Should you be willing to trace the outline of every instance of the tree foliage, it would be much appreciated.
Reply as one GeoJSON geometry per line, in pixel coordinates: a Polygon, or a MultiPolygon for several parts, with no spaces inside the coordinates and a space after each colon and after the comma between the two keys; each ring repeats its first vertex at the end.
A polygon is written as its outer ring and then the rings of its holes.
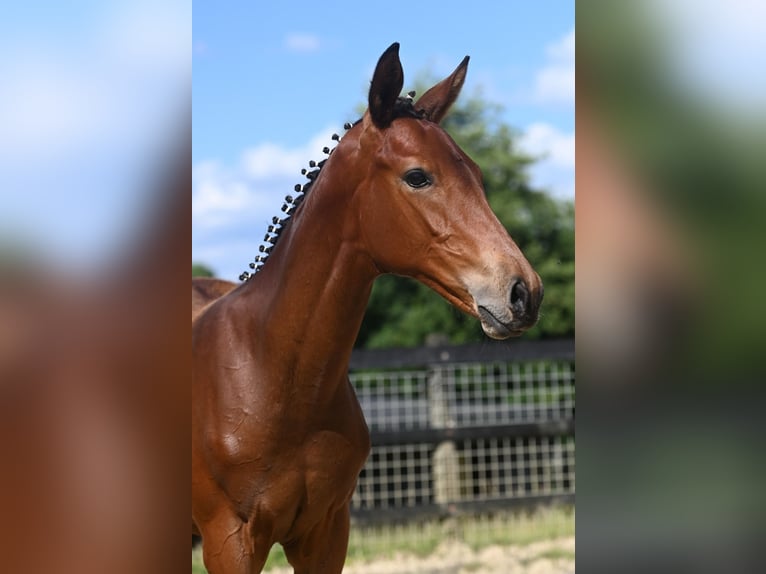
{"type": "MultiPolygon", "coordinates": [[[[517,134],[498,119],[499,110],[477,95],[455,105],[442,125],[483,171],[487,198],[495,213],[541,276],[545,285],[545,296],[538,325],[527,333],[526,338],[569,336],[574,335],[574,206],[572,202],[557,201],[543,191],[531,188],[527,170],[534,160],[517,149],[517,134]]],[[[411,279],[385,275],[376,281],[357,344],[366,347],[412,346],[423,344],[428,336],[437,333],[445,336],[452,343],[478,341],[484,338],[478,321],[459,312],[431,290],[411,279]]]]}
{"type": "Polygon", "coordinates": [[[201,263],[196,263],[192,262],[192,277],[213,277],[214,273],[212,269],[206,265],[201,263]]]}

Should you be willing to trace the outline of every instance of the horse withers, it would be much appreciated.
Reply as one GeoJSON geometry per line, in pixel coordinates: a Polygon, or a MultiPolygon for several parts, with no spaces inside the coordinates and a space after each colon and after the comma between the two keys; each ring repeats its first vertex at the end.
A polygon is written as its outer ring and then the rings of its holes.
{"type": "Polygon", "coordinates": [[[241,285],[202,281],[193,286],[192,529],[202,536],[205,565],[212,574],[259,572],[273,543],[280,543],[296,573],[340,573],[345,560],[349,529],[349,505],[359,473],[369,453],[371,438],[346,371],[375,278],[384,273],[410,276],[426,284],[459,309],[479,319],[484,333],[497,340],[519,335],[536,322],[543,291],[541,280],[486,203],[480,170],[439,125],[458,96],[465,79],[468,57],[452,73],[417,99],[400,96],[404,80],[396,43],[381,55],[370,86],[368,111],[344,135],[326,160],[307,173],[309,180],[284,210],[292,217],[274,220],[267,242],[241,285]]]}

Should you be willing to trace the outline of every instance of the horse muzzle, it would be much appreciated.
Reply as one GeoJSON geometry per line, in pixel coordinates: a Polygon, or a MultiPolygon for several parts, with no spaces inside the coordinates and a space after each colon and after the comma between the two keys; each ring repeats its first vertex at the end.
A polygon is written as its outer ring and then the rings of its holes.
{"type": "Polygon", "coordinates": [[[523,278],[516,278],[512,281],[508,291],[509,295],[502,303],[492,303],[490,298],[476,297],[476,304],[478,316],[481,322],[482,328],[486,335],[494,339],[505,339],[519,336],[534,325],[538,319],[540,305],[542,301],[544,289],[541,281],[537,277],[536,284],[531,288],[523,278]]]}

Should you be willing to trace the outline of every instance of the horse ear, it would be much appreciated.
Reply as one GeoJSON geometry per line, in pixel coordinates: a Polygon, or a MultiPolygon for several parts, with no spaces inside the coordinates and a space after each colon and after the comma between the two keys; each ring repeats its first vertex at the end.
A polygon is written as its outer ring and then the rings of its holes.
{"type": "Polygon", "coordinates": [[[428,90],[420,97],[415,105],[416,109],[423,112],[428,119],[439,124],[456,100],[463,86],[466,76],[469,59],[469,56],[466,56],[452,74],[428,90]]]}
{"type": "Polygon", "coordinates": [[[397,42],[391,45],[381,56],[377,64],[373,77],[369,93],[369,111],[374,124],[381,129],[387,127],[393,119],[394,113],[394,107],[403,85],[403,70],[399,58],[399,43],[397,42]]]}

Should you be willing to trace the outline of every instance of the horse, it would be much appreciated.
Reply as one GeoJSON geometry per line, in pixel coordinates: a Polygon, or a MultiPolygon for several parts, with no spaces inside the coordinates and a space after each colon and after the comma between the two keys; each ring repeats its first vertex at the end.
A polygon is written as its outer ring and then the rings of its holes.
{"type": "Polygon", "coordinates": [[[237,285],[231,282],[215,278],[201,277],[193,278],[192,285],[192,320],[203,311],[206,306],[235,288],[237,285]]]}
{"type": "Polygon", "coordinates": [[[452,73],[415,100],[413,91],[402,97],[403,71],[396,42],[379,57],[369,89],[368,108],[360,120],[345,126],[346,132],[321,163],[311,162],[307,185],[295,187],[302,195],[297,199],[289,196],[283,210],[291,216],[285,220],[275,218],[258,256],[240,285],[197,280],[193,285],[192,358],[192,531],[202,537],[204,563],[211,574],[260,572],[272,545],[279,542],[296,573],[340,573],[345,562],[350,524],[350,499],[371,447],[368,428],[348,376],[349,359],[376,276],[387,273],[409,276],[426,284],[459,309],[479,319],[484,333],[495,340],[520,335],[536,322],[543,293],[541,279],[488,206],[479,168],[439,125],[459,95],[467,74],[468,55],[452,73]]]}

